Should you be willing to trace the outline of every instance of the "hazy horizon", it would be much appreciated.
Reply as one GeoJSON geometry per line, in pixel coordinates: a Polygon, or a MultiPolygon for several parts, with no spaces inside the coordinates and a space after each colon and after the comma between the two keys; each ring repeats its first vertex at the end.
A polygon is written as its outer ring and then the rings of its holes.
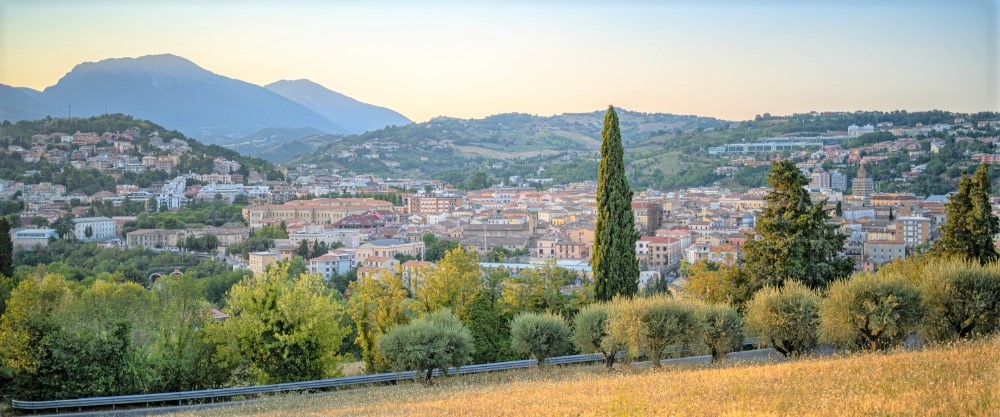
{"type": "Polygon", "coordinates": [[[117,1],[36,3],[14,0],[1,5],[0,83],[41,90],[54,84],[78,63],[167,53],[181,56],[212,72],[263,86],[281,79],[307,79],[364,102],[393,109],[418,122],[437,116],[479,118],[498,113],[517,112],[545,115],[600,110],[610,104],[634,111],[700,115],[740,121],[765,113],[778,115],[811,111],[902,110],[996,111],[1000,102],[997,1],[919,2],[884,1],[825,4],[784,2],[673,2],[663,5],[632,2],[611,6],[598,3],[452,3],[448,2],[356,4],[295,1],[283,5],[248,4],[224,1],[208,4],[187,1],[145,4],[117,1]]]}

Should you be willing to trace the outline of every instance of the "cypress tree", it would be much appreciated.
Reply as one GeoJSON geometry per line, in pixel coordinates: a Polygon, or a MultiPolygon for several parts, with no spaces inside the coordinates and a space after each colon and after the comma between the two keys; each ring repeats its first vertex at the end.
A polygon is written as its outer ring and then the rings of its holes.
{"type": "Polygon", "coordinates": [[[10,232],[10,224],[6,217],[0,217],[0,275],[8,277],[13,277],[13,255],[12,240],[10,232]]]}
{"type": "Polygon", "coordinates": [[[296,255],[308,261],[310,252],[307,240],[302,239],[298,248],[297,247],[296,255]]]}
{"type": "Polygon", "coordinates": [[[609,107],[605,115],[602,133],[601,158],[598,175],[597,196],[597,218],[591,264],[594,275],[594,288],[596,301],[608,301],[616,295],[632,296],[637,293],[639,269],[635,251],[635,243],[639,236],[634,226],[634,220],[631,206],[632,196],[625,174],[622,145],[618,117],[612,105],[609,107]]]}
{"type": "Polygon", "coordinates": [[[973,175],[971,180],[972,184],[969,197],[971,209],[967,216],[967,223],[972,243],[973,252],[969,255],[984,264],[997,260],[998,254],[994,242],[995,235],[1000,232],[1000,225],[997,218],[992,212],[992,207],[989,200],[991,192],[991,184],[988,173],[989,168],[987,164],[982,163],[973,175]]]}
{"type": "Polygon", "coordinates": [[[941,228],[941,237],[933,243],[933,252],[940,256],[959,256],[966,257],[971,256],[974,252],[972,245],[972,237],[967,225],[968,213],[972,212],[972,203],[970,197],[972,186],[972,180],[964,171],[958,183],[958,189],[956,193],[951,195],[945,207],[946,222],[941,228]]]}

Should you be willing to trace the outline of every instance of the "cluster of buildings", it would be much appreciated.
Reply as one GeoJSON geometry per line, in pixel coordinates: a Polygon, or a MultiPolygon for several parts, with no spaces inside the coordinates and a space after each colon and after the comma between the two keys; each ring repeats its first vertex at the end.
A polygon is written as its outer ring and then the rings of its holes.
{"type": "MultiPolygon", "coordinates": [[[[426,251],[424,235],[455,241],[468,250],[487,256],[499,248],[517,257],[482,263],[483,268],[504,267],[516,272],[554,262],[584,278],[591,277],[589,262],[593,246],[596,215],[596,182],[552,185],[543,192],[531,187],[501,186],[466,193],[440,181],[355,175],[304,164],[284,171],[287,181],[264,181],[256,172],[244,180],[239,163],[216,157],[210,173],[188,173],[149,187],[126,185],[91,195],[68,195],[63,185],[46,183],[24,184],[0,180],[0,199],[17,195],[26,205],[22,220],[39,216],[52,221],[67,213],[67,203],[73,201],[74,233],[79,240],[117,241],[126,246],[181,250],[188,238],[215,235],[221,248],[243,243],[255,230],[271,225],[285,228],[289,238],[275,240],[273,249],[249,253],[246,259],[229,257],[235,267],[261,272],[274,262],[294,257],[303,241],[311,248],[320,243],[337,248],[308,260],[308,270],[328,278],[355,270],[361,279],[381,273],[401,274],[406,281],[430,264],[422,260],[426,251]],[[243,224],[183,229],[141,229],[122,234],[122,225],[135,217],[87,217],[87,205],[109,200],[117,206],[126,200],[147,202],[156,210],[175,210],[187,206],[194,199],[244,201],[243,224]],[[392,202],[367,196],[391,193],[402,197],[392,202]]],[[[919,197],[902,193],[878,193],[864,166],[893,151],[918,156],[925,151],[915,138],[906,137],[853,149],[842,148],[848,139],[876,130],[875,126],[850,126],[846,134],[816,137],[776,137],[760,143],[732,144],[709,149],[709,153],[731,158],[731,164],[720,172],[731,174],[743,168],[768,164],[776,155],[787,150],[810,181],[807,188],[815,203],[825,202],[833,222],[845,236],[845,255],[853,259],[857,268],[870,270],[925,248],[944,219],[946,196],[919,197]],[[839,170],[829,166],[861,165],[852,181],[839,170]],[[754,153],[770,154],[759,159],[754,153]]],[[[735,263],[765,204],[765,187],[735,193],[723,187],[702,187],[673,192],[646,191],[635,194],[631,207],[639,234],[635,253],[645,277],[672,272],[684,261],[735,263]]],[[[102,161],[109,161],[112,170],[120,160],[170,172],[172,165],[159,163],[163,155],[180,155],[188,150],[186,143],[149,139],[155,157],[147,162],[142,150],[130,145],[136,132],[120,134],[35,135],[38,149],[6,149],[28,157],[59,158],[49,141],[56,140],[72,151],[64,162],[106,168],[102,161]]],[[[398,150],[398,146],[385,141],[343,151],[341,157],[379,157],[398,150]]],[[[30,246],[53,239],[53,230],[30,227],[15,232],[15,244],[30,246]]],[[[982,160],[992,162],[992,156],[976,155],[982,160]]],[[[932,152],[944,145],[932,141],[932,152]]]]}
{"type": "Polygon", "coordinates": [[[3,150],[8,154],[17,154],[24,162],[35,162],[44,161],[55,164],[67,164],[79,169],[96,169],[108,174],[137,173],[153,170],[173,172],[181,156],[191,150],[187,141],[179,139],[166,140],[160,137],[158,132],[151,132],[148,136],[148,146],[141,146],[135,143],[141,132],[136,128],[131,128],[121,132],[106,132],[102,134],[78,132],[71,134],[64,133],[38,134],[32,136],[28,147],[9,143],[3,150]]]}

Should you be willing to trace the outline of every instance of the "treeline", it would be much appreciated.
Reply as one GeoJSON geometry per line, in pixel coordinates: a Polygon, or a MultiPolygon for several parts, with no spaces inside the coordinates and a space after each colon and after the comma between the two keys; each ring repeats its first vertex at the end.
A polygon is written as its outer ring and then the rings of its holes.
{"type": "Polygon", "coordinates": [[[185,275],[196,280],[205,299],[213,303],[221,303],[223,294],[236,282],[250,273],[246,271],[234,271],[227,264],[187,254],[178,254],[166,251],[157,252],[141,247],[126,249],[118,247],[103,247],[95,243],[79,243],[62,240],[54,240],[45,248],[40,247],[29,250],[16,249],[14,253],[15,267],[28,270],[39,265],[44,265],[47,272],[60,275],[69,281],[87,285],[98,280],[121,282],[133,282],[143,286],[150,286],[149,276],[155,273],[166,275],[177,269],[183,271],[185,275]]]}
{"type": "Polygon", "coordinates": [[[248,259],[248,254],[252,252],[266,251],[272,247],[275,239],[285,239],[289,238],[283,221],[279,226],[267,225],[253,231],[247,239],[242,242],[228,246],[227,249],[227,254],[234,255],[239,255],[244,259],[248,259]]]}
{"type": "Polygon", "coordinates": [[[381,372],[397,366],[391,356],[380,344],[379,339],[396,327],[413,322],[428,314],[447,308],[469,332],[474,349],[470,354],[472,363],[484,363],[516,359],[525,357],[514,350],[510,343],[511,319],[523,312],[550,312],[571,318],[584,305],[593,302],[593,290],[589,283],[584,283],[567,295],[562,291],[563,287],[577,282],[577,276],[568,270],[551,265],[521,272],[515,275],[504,269],[481,271],[477,255],[459,247],[450,251],[432,268],[419,270],[405,282],[402,276],[385,274],[351,283],[349,288],[348,311],[355,324],[355,341],[368,372],[381,372]]]}
{"type": "MultiPolygon", "coordinates": [[[[993,153],[992,147],[977,140],[963,141],[957,141],[949,134],[944,140],[944,146],[936,153],[930,153],[926,160],[917,161],[927,164],[926,169],[915,178],[910,189],[913,193],[923,196],[935,194],[945,194],[955,190],[958,181],[964,171],[969,170],[976,163],[970,159],[974,153],[993,153]]],[[[992,172],[988,175],[994,183],[1000,175],[1000,172],[992,172]]]]}
{"type": "Polygon", "coordinates": [[[405,324],[399,324],[375,339],[381,358],[389,369],[417,371],[429,384],[433,370],[473,363],[485,348],[492,351],[509,347],[515,355],[534,357],[542,367],[546,358],[573,353],[602,353],[608,368],[613,366],[617,354],[624,353],[627,360],[648,359],[657,367],[665,357],[698,354],[709,354],[713,362],[742,347],[745,338],[755,338],[761,347],[770,347],[787,357],[807,354],[823,342],[851,351],[883,351],[901,345],[910,335],[918,335],[926,342],[945,342],[994,334],[1000,327],[1000,264],[983,265],[958,259],[935,259],[921,262],[897,263],[875,274],[862,273],[833,283],[823,294],[794,281],[782,287],[767,287],[755,293],[742,310],[727,303],[713,304],[691,298],[674,299],[667,295],[616,299],[610,302],[586,305],[573,316],[549,312],[521,312],[509,320],[509,339],[490,338],[489,343],[476,336],[482,324],[477,320],[467,322],[445,307],[405,324]]]}
{"type": "Polygon", "coordinates": [[[201,202],[197,200],[190,205],[174,212],[164,211],[150,213],[140,212],[135,221],[123,223],[123,234],[139,229],[185,229],[189,225],[197,227],[202,226],[221,226],[227,223],[243,223],[242,210],[243,206],[236,204],[227,204],[221,201],[201,202]]]}
{"type": "Polygon", "coordinates": [[[560,290],[577,279],[573,273],[551,266],[513,276],[505,270],[481,272],[476,255],[456,247],[437,264],[411,278],[412,291],[399,274],[378,276],[349,283],[347,300],[317,275],[306,274],[302,261],[274,263],[265,273],[241,278],[221,299],[210,303],[198,274],[166,275],[146,286],[124,280],[120,275],[100,273],[76,280],[66,275],[67,267],[55,264],[33,268],[19,267],[0,322],[0,368],[5,369],[9,393],[20,399],[50,399],[172,391],[319,379],[340,375],[342,363],[359,355],[373,372],[393,366],[377,340],[396,326],[420,323],[445,308],[453,311],[460,325],[469,329],[469,340],[477,350],[469,359],[480,363],[526,356],[511,348],[510,321],[521,312],[553,312],[568,317],[593,300],[587,285],[567,296],[560,290]],[[207,313],[214,304],[230,317],[218,321],[207,313]]]}

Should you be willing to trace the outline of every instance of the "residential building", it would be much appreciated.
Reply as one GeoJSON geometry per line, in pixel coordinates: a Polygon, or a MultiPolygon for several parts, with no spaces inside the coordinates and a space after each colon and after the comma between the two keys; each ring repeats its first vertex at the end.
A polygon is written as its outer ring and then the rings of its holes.
{"type": "Polygon", "coordinates": [[[341,275],[345,274],[356,266],[356,260],[354,251],[343,249],[335,249],[321,256],[309,260],[309,272],[315,274],[320,274],[326,280],[331,279],[334,273],[341,275]]]}
{"type": "Polygon", "coordinates": [[[84,218],[76,218],[72,220],[74,227],[74,234],[78,240],[85,241],[107,240],[115,237],[115,221],[107,217],[86,217],[84,218]],[[90,237],[87,236],[88,227],[90,231],[90,237]]]}
{"type": "Polygon", "coordinates": [[[848,137],[857,137],[863,134],[869,133],[873,133],[875,130],[875,126],[868,124],[861,126],[853,125],[853,124],[848,127],[848,137]]]}
{"type": "Polygon", "coordinates": [[[155,195],[158,210],[162,207],[169,209],[177,209],[183,207],[187,204],[187,197],[185,196],[186,186],[186,178],[182,177],[177,177],[163,185],[159,193],[155,195]]]}
{"type": "Polygon", "coordinates": [[[632,209],[636,226],[642,235],[653,235],[660,226],[662,210],[662,203],[656,202],[652,202],[632,201],[632,209]]]}
{"type": "Polygon", "coordinates": [[[132,248],[140,246],[147,248],[177,248],[179,244],[185,237],[185,232],[182,230],[160,229],[138,229],[130,232],[126,234],[126,243],[127,247],[132,248]]]}
{"type": "Polygon", "coordinates": [[[248,254],[249,260],[248,258],[249,269],[255,274],[263,273],[269,265],[280,261],[280,254],[276,252],[253,252],[248,254]]]}
{"type": "Polygon", "coordinates": [[[463,198],[459,196],[412,196],[407,199],[407,209],[409,214],[439,214],[453,211],[463,204],[463,198]]]}
{"type": "Polygon", "coordinates": [[[405,262],[400,266],[403,283],[412,291],[414,288],[414,279],[426,273],[435,265],[427,261],[410,260],[405,262]]]}
{"type": "Polygon", "coordinates": [[[739,252],[734,245],[728,244],[713,246],[707,243],[698,243],[690,245],[685,251],[685,255],[688,262],[693,263],[704,260],[709,261],[730,264],[735,263],[739,257],[739,252]]]}
{"type": "Polygon", "coordinates": [[[898,240],[870,240],[864,243],[863,251],[864,261],[872,263],[876,265],[881,265],[892,261],[896,259],[905,259],[906,253],[906,245],[904,241],[898,240]]]}
{"type": "Polygon", "coordinates": [[[378,239],[367,242],[356,249],[356,256],[358,263],[361,263],[370,257],[378,257],[393,258],[398,255],[403,256],[409,256],[422,259],[425,247],[424,242],[420,241],[416,242],[407,242],[397,239],[378,239]]]}
{"type": "Polygon", "coordinates": [[[922,217],[910,216],[900,217],[895,219],[895,223],[896,239],[903,241],[906,247],[912,248],[919,245],[926,243],[930,240],[930,219],[922,217]]]}
{"type": "Polygon", "coordinates": [[[306,230],[316,230],[314,231],[298,231],[289,233],[288,237],[291,245],[298,246],[303,239],[312,243],[325,243],[329,246],[338,243],[348,248],[357,248],[361,243],[361,234],[359,230],[353,229],[327,229],[311,228],[307,227],[306,230]]]}
{"type": "Polygon", "coordinates": [[[398,272],[400,267],[400,262],[396,258],[381,256],[371,256],[359,261],[357,265],[372,268],[376,268],[390,271],[394,274],[398,272]]]}

